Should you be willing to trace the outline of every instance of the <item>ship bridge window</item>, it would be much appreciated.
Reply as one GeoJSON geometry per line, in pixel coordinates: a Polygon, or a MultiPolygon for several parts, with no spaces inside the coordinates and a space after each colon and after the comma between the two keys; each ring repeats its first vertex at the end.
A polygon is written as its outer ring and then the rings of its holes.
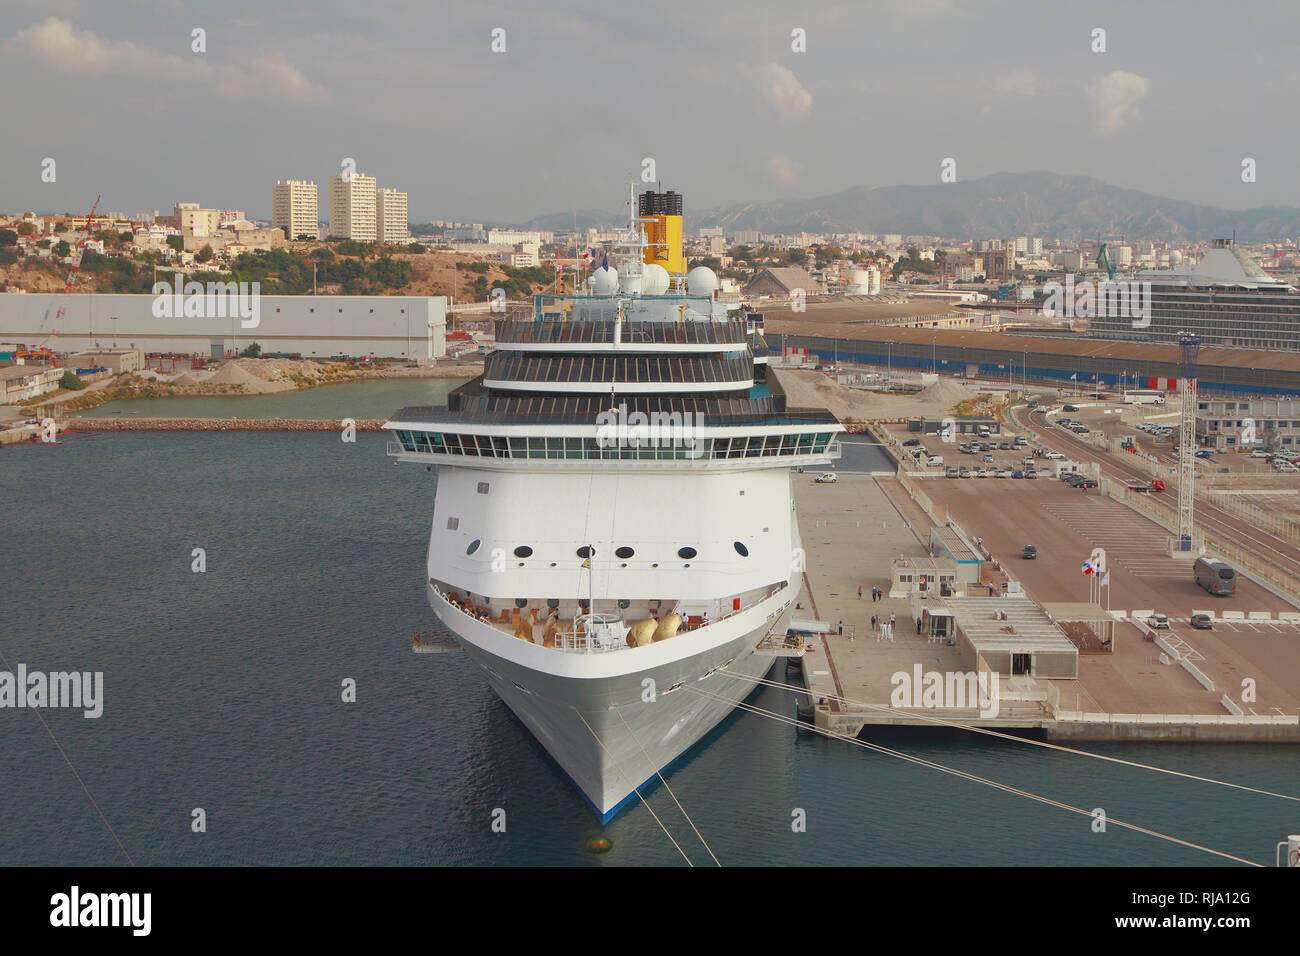
{"type": "Polygon", "coordinates": [[[595,549],[589,546],[584,545],[577,549],[576,553],[579,558],[586,559],[592,557],[595,553],[595,549]]]}
{"type": "Polygon", "coordinates": [[[514,548],[514,556],[521,558],[526,558],[532,555],[533,549],[528,546],[522,545],[514,548]]]}
{"type": "Polygon", "coordinates": [[[690,559],[696,557],[697,551],[695,548],[687,546],[679,549],[677,553],[680,558],[685,559],[690,559]]]}
{"type": "Polygon", "coordinates": [[[745,557],[749,556],[749,551],[745,544],[739,541],[735,541],[732,546],[740,556],[745,557]]]}
{"type": "Polygon", "coordinates": [[[466,550],[466,555],[471,555],[477,551],[481,543],[481,539],[474,539],[468,546],[466,550]]]}
{"type": "Polygon", "coordinates": [[[615,550],[615,555],[621,559],[630,559],[635,553],[633,548],[626,546],[622,546],[615,550]]]}
{"type": "Polygon", "coordinates": [[[489,493],[489,482],[477,482],[477,493],[485,495],[489,493]]]}

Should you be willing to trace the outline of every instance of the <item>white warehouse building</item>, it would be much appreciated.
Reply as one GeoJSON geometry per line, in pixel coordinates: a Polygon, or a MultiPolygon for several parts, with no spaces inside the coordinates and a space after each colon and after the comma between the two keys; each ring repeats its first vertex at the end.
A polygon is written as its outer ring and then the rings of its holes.
{"type": "Polygon", "coordinates": [[[447,298],[443,296],[337,296],[261,295],[240,301],[233,295],[224,300],[135,294],[19,294],[0,294],[0,340],[72,353],[95,348],[137,348],[149,352],[195,354],[219,358],[258,342],[263,353],[299,353],[305,358],[327,358],[338,355],[406,359],[422,363],[445,356],[447,298]]]}

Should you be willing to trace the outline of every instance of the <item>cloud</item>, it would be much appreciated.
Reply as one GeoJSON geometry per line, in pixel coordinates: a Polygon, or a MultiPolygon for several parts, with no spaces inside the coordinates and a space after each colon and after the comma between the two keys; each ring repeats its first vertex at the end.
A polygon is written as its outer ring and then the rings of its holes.
{"type": "Polygon", "coordinates": [[[1002,94],[1028,97],[1037,96],[1041,89],[1041,83],[1037,75],[1029,68],[1017,67],[1003,74],[995,80],[994,87],[997,92],[1002,94]]]}
{"type": "Polygon", "coordinates": [[[1117,70],[1099,77],[1088,86],[1086,91],[1092,106],[1096,128],[1103,134],[1110,135],[1131,124],[1138,118],[1140,101],[1149,93],[1150,81],[1145,77],[1124,71],[1117,70]]]}
{"type": "Polygon", "coordinates": [[[794,122],[804,117],[811,111],[813,99],[812,94],[803,87],[790,69],[774,63],[766,63],[762,69],[761,91],[764,97],[775,110],[780,119],[786,122],[794,122]]]}
{"type": "Polygon", "coordinates": [[[804,165],[784,154],[778,153],[770,153],[766,158],[766,167],[768,177],[775,182],[788,185],[796,182],[804,165]]]}
{"type": "Polygon", "coordinates": [[[244,63],[226,61],[214,68],[203,55],[166,54],[128,42],[111,42],[89,31],[74,28],[70,21],[53,16],[17,32],[4,46],[5,53],[27,56],[63,73],[90,74],[107,78],[127,76],[166,80],[168,84],[186,80],[210,85],[222,96],[232,99],[272,96],[295,102],[315,102],[327,97],[325,89],[307,78],[288,62],[271,57],[256,57],[244,63]]]}

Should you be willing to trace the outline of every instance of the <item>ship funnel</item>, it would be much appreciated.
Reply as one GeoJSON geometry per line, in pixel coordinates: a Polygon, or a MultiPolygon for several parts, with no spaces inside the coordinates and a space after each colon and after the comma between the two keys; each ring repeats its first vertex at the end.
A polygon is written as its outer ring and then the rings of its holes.
{"type": "Polygon", "coordinates": [[[638,196],[638,214],[643,221],[649,243],[644,252],[644,262],[661,266],[671,275],[682,275],[686,273],[686,261],[683,253],[682,196],[672,190],[665,192],[647,191],[638,196]]]}

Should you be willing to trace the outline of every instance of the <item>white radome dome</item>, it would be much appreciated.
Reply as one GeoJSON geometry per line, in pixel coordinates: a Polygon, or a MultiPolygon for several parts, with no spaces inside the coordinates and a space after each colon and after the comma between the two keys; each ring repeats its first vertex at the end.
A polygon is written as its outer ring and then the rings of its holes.
{"type": "Polygon", "coordinates": [[[687,282],[688,292],[693,295],[711,295],[719,289],[720,285],[718,278],[712,269],[705,266],[697,266],[688,273],[687,282]]]}
{"type": "Polygon", "coordinates": [[[646,295],[662,295],[667,292],[670,284],[670,276],[665,268],[655,263],[649,263],[642,266],[643,276],[641,294],[646,295]]]}
{"type": "Polygon", "coordinates": [[[1169,259],[1171,266],[1178,266],[1182,261],[1183,256],[1181,251],[1175,250],[1170,252],[1169,259]]]}
{"type": "Polygon", "coordinates": [[[596,268],[591,278],[591,285],[594,293],[600,295],[610,295],[617,291],[619,284],[619,276],[617,270],[607,265],[603,265],[596,268]]]}

